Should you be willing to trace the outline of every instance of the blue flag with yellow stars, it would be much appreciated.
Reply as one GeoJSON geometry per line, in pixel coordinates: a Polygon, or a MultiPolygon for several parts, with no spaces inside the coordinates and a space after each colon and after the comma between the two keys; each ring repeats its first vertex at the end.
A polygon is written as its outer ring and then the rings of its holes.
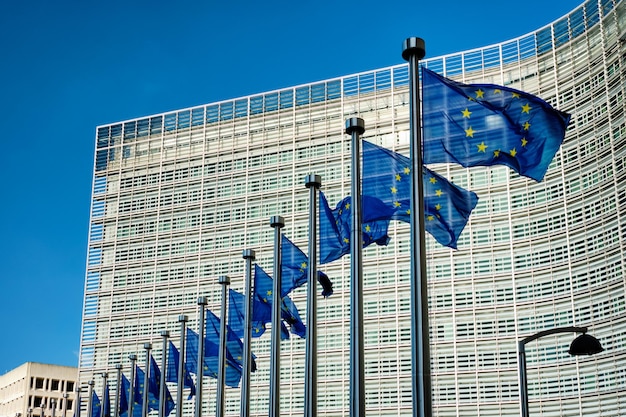
{"type": "MultiPolygon", "coordinates": [[[[273,279],[257,264],[255,264],[254,285],[254,297],[255,301],[254,308],[263,309],[258,318],[261,320],[253,321],[252,334],[253,337],[260,337],[266,330],[265,325],[271,322],[271,312],[273,296],[273,279]]],[[[295,305],[289,297],[286,295],[281,297],[282,302],[281,313],[281,340],[289,339],[289,332],[283,322],[287,322],[290,326],[292,333],[304,338],[306,334],[306,328],[300,318],[299,313],[295,305]]],[[[258,313],[253,313],[253,320],[258,313]]]]}
{"type": "Polygon", "coordinates": [[[554,156],[562,144],[570,115],[555,109],[550,104],[535,96],[507,87],[489,84],[463,84],[443,77],[423,67],[423,164],[456,163],[465,167],[480,166],[505,165],[522,175],[538,181],[542,180],[554,156]]]}
{"type": "Polygon", "coordinates": [[[94,390],[93,392],[92,390],[92,417],[100,417],[101,413],[101,407],[102,405],[99,398],[94,390]]]}
{"type": "MultiPolygon", "coordinates": [[[[281,274],[281,294],[283,298],[294,289],[304,285],[308,280],[308,257],[293,243],[283,234],[281,242],[281,253],[282,257],[281,274]]],[[[333,291],[331,282],[327,275],[321,271],[318,271],[318,281],[322,286],[322,296],[326,298],[332,295],[333,291]]]]}
{"type": "MultiPolygon", "coordinates": [[[[478,201],[476,194],[451,183],[445,178],[423,166],[422,178],[423,182],[425,221],[425,230],[431,234],[440,244],[453,248],[457,248],[457,241],[478,201]]],[[[364,195],[374,196],[394,210],[391,218],[399,221],[410,222],[411,169],[411,162],[409,158],[364,140],[363,145],[363,180],[362,191],[364,195]]]]}
{"type": "MultiPolygon", "coordinates": [[[[168,354],[166,376],[166,382],[178,383],[178,373],[180,357],[180,352],[170,340],[168,343],[168,354]]],[[[183,382],[183,386],[190,389],[188,400],[190,400],[196,393],[195,385],[191,377],[190,373],[195,373],[195,369],[193,372],[189,369],[189,364],[185,362],[183,370],[184,375],[183,382]]]]}
{"type": "MultiPolygon", "coordinates": [[[[158,411],[160,402],[160,394],[161,372],[153,356],[150,356],[151,366],[150,364],[149,382],[149,386],[148,390],[149,394],[149,409],[158,411]]],[[[169,415],[171,411],[176,407],[171,394],[166,384],[165,389],[165,416],[169,415]]]]}
{"type": "MultiPolygon", "coordinates": [[[[226,324],[226,349],[227,367],[229,362],[235,363],[240,370],[243,362],[243,344],[239,337],[234,333],[228,324],[226,324]]],[[[220,319],[214,313],[209,310],[206,310],[206,339],[217,340],[218,345],[219,347],[220,325],[220,319]]],[[[255,373],[256,367],[255,356],[252,354],[251,363],[251,371],[255,373]]]]}
{"type": "Polygon", "coordinates": [[[102,401],[104,411],[103,416],[104,417],[111,417],[110,402],[110,392],[108,382],[105,385],[103,392],[103,396],[102,401]]]}
{"type": "MultiPolygon", "coordinates": [[[[237,291],[229,288],[229,294],[228,323],[234,334],[243,340],[245,328],[245,296],[237,291]]],[[[253,296],[252,317],[251,323],[252,333],[252,337],[259,337],[265,332],[265,324],[271,322],[271,307],[267,304],[263,303],[253,296]]]]}
{"type": "MultiPolygon", "coordinates": [[[[335,209],[331,209],[324,194],[320,191],[320,205],[319,209],[320,225],[320,263],[325,264],[340,258],[350,252],[350,236],[352,225],[352,209],[351,196],[346,197],[337,204],[335,209]]],[[[367,195],[362,195],[362,230],[363,248],[373,243],[383,246],[389,243],[388,230],[389,222],[395,211],[378,198],[367,195]]]]}
{"type": "MultiPolygon", "coordinates": [[[[212,334],[206,336],[203,363],[203,375],[216,379],[218,378],[219,360],[219,333],[212,332],[212,334]]],[[[186,362],[195,373],[197,366],[199,342],[199,335],[188,327],[185,347],[186,353],[186,362]]],[[[231,360],[230,355],[227,354],[225,370],[225,384],[230,387],[238,387],[242,372],[241,368],[231,360]]]]}
{"type": "MultiPolygon", "coordinates": [[[[129,402],[130,394],[130,381],[122,373],[121,389],[119,403],[119,413],[120,417],[128,417],[129,402]]],[[[142,417],[142,404],[137,403],[137,399],[134,399],[133,412],[133,417],[142,417]]]]}

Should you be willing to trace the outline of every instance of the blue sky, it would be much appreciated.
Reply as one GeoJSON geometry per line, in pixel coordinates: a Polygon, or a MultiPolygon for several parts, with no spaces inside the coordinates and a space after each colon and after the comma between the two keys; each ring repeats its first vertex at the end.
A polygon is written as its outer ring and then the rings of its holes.
{"type": "Polygon", "coordinates": [[[578,6],[579,0],[504,2],[500,0],[458,1],[370,1],[319,0],[311,3],[279,0],[271,2],[243,1],[117,1],[5,1],[0,8],[0,99],[0,299],[0,374],[28,361],[77,366],[86,258],[95,128],[100,125],[399,64],[403,39],[416,35],[426,40],[427,58],[478,47],[518,37],[547,24],[578,6]]]}

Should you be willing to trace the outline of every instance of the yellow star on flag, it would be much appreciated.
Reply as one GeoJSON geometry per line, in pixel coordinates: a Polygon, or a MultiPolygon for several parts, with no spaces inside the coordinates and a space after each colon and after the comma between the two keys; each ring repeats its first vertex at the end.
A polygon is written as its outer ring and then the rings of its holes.
{"type": "Polygon", "coordinates": [[[401,181],[401,177],[400,174],[396,174],[395,177],[395,178],[397,181],[401,181]]]}
{"type": "Polygon", "coordinates": [[[428,215],[427,218],[428,221],[432,221],[434,220],[434,216],[432,215],[428,215]]]}
{"type": "Polygon", "coordinates": [[[443,191],[441,189],[437,189],[439,190],[435,190],[437,191],[435,192],[438,197],[441,197],[443,195],[443,191]]]}
{"type": "Polygon", "coordinates": [[[405,167],[404,170],[404,174],[408,175],[410,173],[410,169],[409,167],[405,167]]]}
{"type": "Polygon", "coordinates": [[[365,231],[368,232],[372,231],[371,230],[371,229],[370,225],[366,225],[365,227],[365,231]]]}
{"type": "Polygon", "coordinates": [[[467,107],[466,109],[462,111],[463,118],[470,118],[470,116],[472,112],[469,111],[467,107]]]}
{"type": "Polygon", "coordinates": [[[529,121],[525,122],[523,126],[526,131],[530,129],[530,125],[531,126],[529,122],[527,122],[529,121]]]}
{"type": "Polygon", "coordinates": [[[395,207],[400,207],[401,205],[402,204],[398,201],[394,201],[393,203],[395,207]]]}
{"type": "Polygon", "coordinates": [[[476,98],[484,98],[484,92],[480,89],[479,88],[476,92],[476,98]]]}
{"type": "Polygon", "coordinates": [[[495,150],[494,153],[494,157],[499,157],[500,153],[500,150],[495,150]]]}
{"type": "Polygon", "coordinates": [[[525,147],[526,146],[528,142],[526,138],[524,137],[521,139],[522,147],[525,147]]]}
{"type": "Polygon", "coordinates": [[[522,106],[522,113],[527,113],[528,115],[531,108],[529,104],[527,103],[522,106]]]}
{"type": "Polygon", "coordinates": [[[438,211],[442,208],[441,204],[437,204],[435,207],[437,211],[438,209],[438,211]]]}
{"type": "Polygon", "coordinates": [[[485,153],[488,146],[487,146],[484,142],[484,141],[477,145],[478,149],[478,153],[479,152],[485,153]]]}
{"type": "Polygon", "coordinates": [[[510,152],[509,152],[511,156],[515,157],[517,153],[516,149],[514,147],[511,151],[510,149],[510,152]]]}
{"type": "Polygon", "coordinates": [[[437,183],[437,181],[435,177],[431,177],[429,180],[431,184],[433,184],[437,183]]]}
{"type": "Polygon", "coordinates": [[[396,194],[397,192],[397,188],[395,187],[391,187],[391,189],[390,189],[392,194],[396,194]]]}
{"type": "Polygon", "coordinates": [[[473,130],[471,126],[469,128],[465,130],[466,136],[467,137],[473,137],[475,131],[473,130]]]}
{"type": "Polygon", "coordinates": [[[520,98],[520,94],[515,92],[512,92],[512,98],[520,98]]]}

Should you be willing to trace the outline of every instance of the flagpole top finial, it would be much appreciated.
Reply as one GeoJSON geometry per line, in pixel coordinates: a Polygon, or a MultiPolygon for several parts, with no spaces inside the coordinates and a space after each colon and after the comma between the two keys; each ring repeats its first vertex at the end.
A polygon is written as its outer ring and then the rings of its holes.
{"type": "Polygon", "coordinates": [[[321,186],[321,176],[316,174],[308,174],[305,178],[305,184],[306,188],[312,188],[310,187],[320,188],[321,186]]]}
{"type": "Polygon", "coordinates": [[[270,226],[273,228],[283,228],[285,224],[284,219],[282,216],[272,216],[270,219],[270,226]]]}
{"type": "Polygon", "coordinates": [[[164,330],[160,332],[160,335],[163,337],[168,338],[170,336],[170,332],[168,330],[164,330]]]}
{"type": "Polygon", "coordinates": [[[152,344],[150,342],[146,342],[145,344],[144,342],[144,349],[147,350],[151,350],[152,348],[152,344]]]}
{"type": "Polygon", "coordinates": [[[402,57],[408,62],[412,55],[416,55],[418,60],[423,58],[426,52],[425,49],[425,43],[423,39],[416,37],[411,37],[406,39],[403,43],[402,57]]]}
{"type": "Polygon", "coordinates": [[[88,385],[92,386],[95,385],[95,381],[93,380],[89,380],[88,383],[88,385]]]}
{"type": "Polygon", "coordinates": [[[115,366],[116,370],[120,370],[122,369],[122,365],[121,363],[117,363],[115,366]]]}
{"type": "Polygon", "coordinates": [[[230,280],[229,276],[225,275],[221,276],[218,279],[219,284],[226,285],[230,285],[230,280]]]}
{"type": "Polygon", "coordinates": [[[354,117],[346,120],[346,124],[345,133],[347,134],[351,134],[355,132],[359,134],[363,134],[365,130],[365,124],[363,118],[354,117]]]}
{"type": "Polygon", "coordinates": [[[251,249],[244,249],[242,253],[242,257],[245,259],[248,259],[255,260],[256,255],[255,250],[251,249]]]}
{"type": "Polygon", "coordinates": [[[127,357],[132,361],[135,361],[137,358],[136,354],[131,354],[127,357]]]}
{"type": "Polygon", "coordinates": [[[187,322],[188,320],[188,316],[183,314],[181,315],[179,315],[178,320],[180,322],[187,322]]]}
{"type": "Polygon", "coordinates": [[[208,303],[208,298],[205,296],[200,296],[199,298],[198,296],[197,303],[199,305],[207,305],[208,303]]]}

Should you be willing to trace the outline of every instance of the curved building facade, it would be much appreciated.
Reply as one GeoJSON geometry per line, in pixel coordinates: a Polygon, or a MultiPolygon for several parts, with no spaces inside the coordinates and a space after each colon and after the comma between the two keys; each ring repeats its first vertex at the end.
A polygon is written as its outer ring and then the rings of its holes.
{"type": "MultiPolygon", "coordinates": [[[[562,146],[540,184],[519,176],[505,167],[471,168],[440,164],[431,168],[479,196],[479,202],[459,240],[458,250],[449,250],[427,237],[433,416],[511,416],[519,414],[518,340],[543,330],[565,326],[586,326],[602,343],[606,351],[591,357],[571,357],[566,353],[575,334],[563,334],[539,339],[526,345],[530,414],[539,416],[626,415],[626,283],[624,278],[626,238],[626,3],[622,0],[589,0],[562,18],[530,34],[500,44],[422,61],[423,65],[457,81],[502,84],[537,95],[573,117],[562,146]]],[[[208,296],[210,309],[219,315],[221,290],[217,277],[229,274],[232,288],[243,291],[244,271],[243,249],[255,249],[259,265],[272,271],[273,230],[268,223],[272,215],[285,217],[284,234],[305,251],[308,239],[308,192],[303,183],[308,172],[322,175],[322,188],[332,206],[350,193],[350,140],[343,132],[346,118],[358,116],[365,120],[364,139],[406,155],[409,148],[408,65],[398,66],[98,127],[79,369],[81,383],[94,378],[99,397],[102,387],[101,372],[109,372],[109,383],[115,384],[115,366],[122,363],[124,375],[130,376],[129,354],[137,354],[142,366],[145,342],[152,342],[158,364],[162,329],[178,335],[178,314],[189,315],[188,325],[197,330],[198,296],[208,296]]],[[[391,244],[363,250],[366,409],[369,416],[411,416],[411,340],[409,290],[409,228],[397,222],[390,227],[391,244]]],[[[333,279],[335,294],[318,302],[318,415],[322,416],[349,415],[349,296],[350,266],[348,257],[320,267],[333,279]]],[[[303,415],[305,341],[294,336],[281,344],[281,416],[303,415]]],[[[252,375],[251,414],[267,416],[269,389],[269,334],[252,342],[259,370],[252,375]]],[[[214,414],[215,380],[204,380],[204,415],[214,414]]],[[[226,390],[226,415],[239,415],[239,388],[226,390]]],[[[304,287],[293,292],[293,299],[304,314],[307,293],[304,287]]],[[[194,412],[193,400],[182,405],[186,416],[194,412]]]]}

